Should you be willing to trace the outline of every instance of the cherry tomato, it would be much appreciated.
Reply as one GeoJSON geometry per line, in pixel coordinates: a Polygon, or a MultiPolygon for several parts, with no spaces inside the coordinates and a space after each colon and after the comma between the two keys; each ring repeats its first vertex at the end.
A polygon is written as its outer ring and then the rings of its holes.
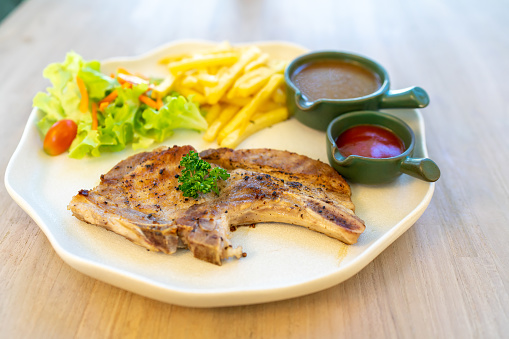
{"type": "Polygon", "coordinates": [[[44,139],[43,148],[46,153],[53,156],[58,155],[66,151],[70,146],[72,142],[75,138],[77,134],[77,124],[73,120],[67,119],[58,121],[52,125],[46,134],[44,139]]]}

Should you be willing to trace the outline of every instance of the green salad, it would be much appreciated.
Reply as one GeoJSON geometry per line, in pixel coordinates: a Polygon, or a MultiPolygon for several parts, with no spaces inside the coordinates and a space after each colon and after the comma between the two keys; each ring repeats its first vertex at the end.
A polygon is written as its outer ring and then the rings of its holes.
{"type": "Polygon", "coordinates": [[[69,151],[69,157],[78,159],[88,155],[96,157],[105,152],[114,152],[122,150],[130,143],[133,149],[146,148],[155,143],[161,142],[172,135],[175,129],[188,129],[203,131],[208,127],[197,103],[175,92],[161,97],[155,89],[161,80],[148,78],[119,68],[117,74],[107,75],[101,72],[100,61],[86,61],[75,52],[69,52],[64,62],[51,64],[44,69],[43,76],[51,81],[52,85],[46,92],[38,92],[33,101],[33,106],[38,108],[37,127],[41,136],[44,140],[44,149],[49,154],[59,154],[51,149],[64,148],[69,151]],[[69,132],[62,132],[62,119],[78,126],[71,138],[69,132]],[[62,146],[66,142],[70,144],[62,146]]]}

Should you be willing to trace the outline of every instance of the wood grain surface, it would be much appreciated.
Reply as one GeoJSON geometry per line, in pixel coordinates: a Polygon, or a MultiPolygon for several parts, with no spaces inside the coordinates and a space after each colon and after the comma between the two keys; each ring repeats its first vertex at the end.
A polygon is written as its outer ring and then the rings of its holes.
{"type": "Polygon", "coordinates": [[[426,88],[432,103],[423,110],[429,154],[440,166],[442,173],[430,205],[421,218],[402,236],[359,273],[343,283],[315,294],[284,301],[247,306],[205,309],[180,307],[148,299],[101,282],[77,272],[60,259],[42,231],[11,198],[2,184],[0,191],[0,337],[5,338],[234,338],[507,338],[509,331],[509,17],[509,2],[502,0],[456,0],[264,1],[259,0],[173,1],[26,0],[0,24],[0,166],[2,178],[29,116],[33,95],[49,85],[41,72],[48,63],[62,60],[67,51],[73,50],[90,59],[137,55],[170,41],[187,38],[237,42],[280,40],[294,42],[312,49],[337,49],[365,54],[387,67],[394,89],[416,85],[426,88]]]}

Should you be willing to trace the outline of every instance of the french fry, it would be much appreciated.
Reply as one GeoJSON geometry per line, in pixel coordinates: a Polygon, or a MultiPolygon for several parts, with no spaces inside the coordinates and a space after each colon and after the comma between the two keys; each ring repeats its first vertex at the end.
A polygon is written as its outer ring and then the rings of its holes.
{"type": "Polygon", "coordinates": [[[236,79],[239,77],[245,66],[260,54],[260,50],[255,47],[251,47],[241,54],[241,56],[239,60],[223,74],[220,76],[219,80],[218,85],[211,88],[205,88],[205,95],[209,104],[216,104],[226,92],[236,79]]]}
{"type": "Polygon", "coordinates": [[[154,88],[153,93],[154,93],[156,97],[160,97],[161,98],[168,94],[172,89],[174,85],[176,78],[174,75],[170,74],[158,85],[154,88]]]}
{"type": "Polygon", "coordinates": [[[169,63],[167,66],[170,72],[175,75],[179,73],[187,71],[192,69],[196,69],[203,68],[211,66],[216,66],[233,65],[239,60],[239,56],[235,53],[223,53],[225,54],[209,55],[205,55],[173,62],[169,63]]]}
{"type": "Polygon", "coordinates": [[[173,62],[180,61],[183,59],[193,57],[189,54],[178,54],[180,55],[168,56],[163,58],[158,61],[159,64],[167,64],[173,62]]]}
{"type": "Polygon", "coordinates": [[[269,68],[265,67],[261,67],[247,73],[246,73],[237,80],[230,91],[228,92],[227,97],[230,99],[236,97],[247,97],[255,93],[261,89],[269,80],[271,75],[275,72],[269,68]]]}
{"type": "Polygon", "coordinates": [[[206,131],[203,135],[203,138],[205,141],[212,142],[216,139],[217,133],[218,133],[221,126],[221,122],[219,121],[214,121],[211,125],[210,123],[206,131]]]}
{"type": "Polygon", "coordinates": [[[239,106],[244,106],[248,104],[252,99],[252,97],[242,98],[238,97],[232,98],[231,99],[226,96],[220,99],[222,100],[219,102],[225,102],[223,103],[231,104],[239,106]]]}
{"type": "Polygon", "coordinates": [[[205,70],[200,70],[196,76],[196,77],[202,86],[203,87],[211,87],[217,85],[218,81],[218,77],[214,75],[210,74],[205,70]]]}
{"type": "MultiPolygon", "coordinates": [[[[225,52],[232,51],[233,49],[231,45],[228,41],[223,41],[218,45],[210,49],[197,53],[195,53],[194,56],[198,56],[202,55],[222,53],[225,52]]],[[[182,54],[170,56],[167,56],[159,60],[159,64],[167,64],[171,62],[180,61],[187,58],[192,58],[193,54],[185,53],[187,54],[182,54]]]]}
{"type": "Polygon", "coordinates": [[[180,83],[181,86],[192,88],[195,88],[199,81],[198,80],[194,75],[190,74],[185,74],[180,83]]]}
{"type": "Polygon", "coordinates": [[[240,128],[235,130],[230,134],[223,139],[219,144],[222,148],[223,147],[235,148],[243,141],[248,137],[254,134],[263,129],[285,120],[288,118],[288,111],[286,107],[282,107],[271,111],[260,114],[256,114],[243,130],[240,128]]]}
{"type": "Polygon", "coordinates": [[[258,58],[247,65],[246,66],[244,70],[244,72],[249,72],[253,70],[266,64],[269,59],[269,55],[266,53],[263,54],[258,57],[258,58]]]}
{"type": "Polygon", "coordinates": [[[192,101],[202,104],[206,103],[206,98],[200,93],[193,89],[185,87],[179,84],[176,84],[175,89],[175,90],[181,94],[186,97],[192,97],[192,101]]]}
{"type": "Polygon", "coordinates": [[[277,60],[271,60],[268,62],[268,66],[272,68],[276,73],[280,73],[283,74],[285,70],[287,63],[288,62],[277,60]]]}
{"type": "Polygon", "coordinates": [[[205,118],[210,126],[217,118],[221,112],[222,107],[221,106],[220,104],[215,104],[217,105],[208,106],[206,109],[204,106],[204,110],[208,111],[207,112],[205,116],[205,118]]]}
{"type": "Polygon", "coordinates": [[[277,103],[281,104],[285,104],[286,102],[286,94],[284,89],[280,87],[274,91],[274,92],[272,96],[272,100],[277,103]]]}
{"type": "Polygon", "coordinates": [[[261,129],[288,118],[288,113],[285,107],[286,98],[283,75],[287,62],[271,59],[268,53],[263,53],[257,46],[243,47],[232,47],[227,41],[212,48],[192,53],[166,57],[160,60],[160,64],[166,64],[169,74],[160,84],[153,89],[151,97],[155,100],[174,90],[187,97],[193,96],[193,101],[200,103],[203,110],[207,112],[205,117],[209,126],[203,136],[204,140],[212,142],[216,139],[219,145],[228,145],[233,148],[246,138],[261,129]]]}
{"type": "Polygon", "coordinates": [[[195,55],[201,55],[216,54],[228,52],[234,52],[235,50],[228,41],[224,41],[211,48],[195,53],[195,55]]]}
{"type": "Polygon", "coordinates": [[[267,100],[272,94],[275,89],[283,83],[284,77],[280,74],[275,74],[271,76],[269,81],[254,97],[250,102],[250,103],[243,107],[223,129],[218,136],[218,142],[220,143],[228,134],[232,133],[235,129],[242,128],[243,125],[247,125],[247,123],[253,114],[258,110],[259,106],[267,100]]]}
{"type": "Polygon", "coordinates": [[[266,112],[271,111],[275,109],[280,108],[282,105],[279,103],[277,103],[272,100],[267,100],[267,101],[263,103],[259,106],[258,111],[262,112],[266,112]]]}
{"type": "Polygon", "coordinates": [[[203,135],[203,139],[210,142],[215,140],[220,130],[224,124],[228,122],[238,111],[240,107],[232,105],[229,105],[223,109],[220,113],[219,117],[214,121],[210,124],[207,130],[203,135]]]}

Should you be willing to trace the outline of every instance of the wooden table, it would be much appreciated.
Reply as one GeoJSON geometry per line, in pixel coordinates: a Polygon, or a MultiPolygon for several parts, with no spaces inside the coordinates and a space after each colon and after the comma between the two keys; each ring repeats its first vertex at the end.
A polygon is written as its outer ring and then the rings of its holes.
{"type": "Polygon", "coordinates": [[[368,55],[387,67],[395,89],[419,84],[428,91],[432,102],[423,112],[430,156],[440,165],[442,173],[430,205],[421,218],[412,227],[358,274],[341,284],[314,294],[289,300],[248,306],[205,309],[186,308],[148,299],[95,280],[74,270],[59,258],[41,230],[9,196],[4,186],[0,187],[0,337],[11,338],[127,337],[290,338],[348,337],[355,338],[486,338],[507,337],[509,330],[509,149],[509,3],[503,0],[467,1],[323,1],[79,1],[27,0],[0,24],[0,166],[3,176],[8,162],[19,141],[31,109],[32,97],[48,85],[41,72],[48,63],[61,60],[67,51],[75,50],[88,59],[138,55],[166,42],[187,38],[237,42],[264,40],[285,40],[315,49],[340,49],[368,55]]]}

